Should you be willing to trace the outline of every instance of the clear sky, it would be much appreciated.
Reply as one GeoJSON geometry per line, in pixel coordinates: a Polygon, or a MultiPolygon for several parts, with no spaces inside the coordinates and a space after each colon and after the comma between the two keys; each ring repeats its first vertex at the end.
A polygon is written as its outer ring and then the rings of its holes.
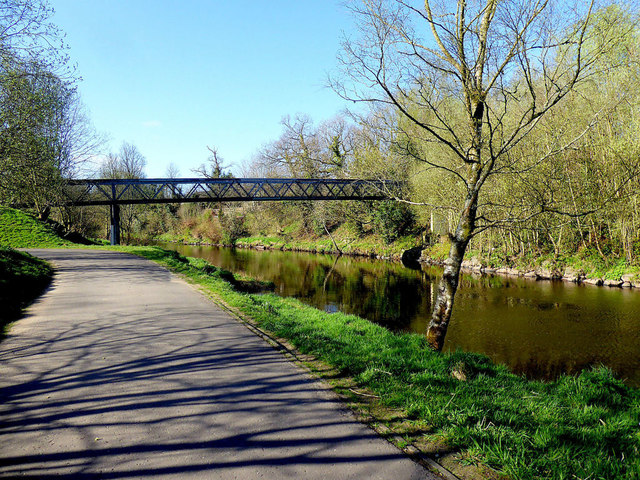
{"type": "Polygon", "coordinates": [[[147,160],[147,177],[164,176],[170,161],[179,167],[181,176],[193,175],[191,169],[204,162],[209,154],[205,146],[215,146],[228,164],[240,165],[266,143],[277,138],[281,131],[280,121],[286,114],[306,113],[318,122],[331,118],[347,106],[326,84],[327,73],[334,71],[342,32],[349,30],[353,19],[339,0],[49,0],[56,12],[53,21],[65,32],[71,58],[83,80],[79,84],[80,93],[97,130],[110,136],[109,151],[117,151],[123,140],[135,144],[147,160]]]}

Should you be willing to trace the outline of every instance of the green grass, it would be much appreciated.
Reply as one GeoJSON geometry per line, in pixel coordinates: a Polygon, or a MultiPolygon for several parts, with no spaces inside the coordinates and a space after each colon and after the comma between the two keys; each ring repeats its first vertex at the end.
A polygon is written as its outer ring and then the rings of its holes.
{"type": "MultiPolygon", "coordinates": [[[[342,253],[351,255],[380,256],[399,259],[405,250],[412,248],[417,245],[417,240],[410,236],[399,238],[391,244],[386,244],[379,236],[371,235],[355,238],[340,230],[333,237],[342,253]]],[[[236,246],[247,247],[254,247],[263,246],[268,248],[284,250],[305,251],[319,253],[337,253],[334,243],[328,236],[322,236],[315,238],[264,236],[253,236],[236,239],[236,246]]]]}
{"type": "Polygon", "coordinates": [[[401,412],[406,438],[415,443],[445,444],[449,449],[464,452],[468,460],[477,461],[518,479],[548,478],[553,479],[640,479],[640,392],[626,386],[607,369],[601,368],[586,371],[577,377],[564,376],[552,383],[530,381],[509,373],[505,367],[493,365],[487,357],[469,353],[437,354],[429,350],[425,337],[414,334],[395,334],[358,317],[338,313],[329,314],[304,305],[297,300],[273,295],[256,295],[239,292],[229,283],[230,273],[208,265],[200,259],[190,259],[152,247],[119,248],[159,262],[173,270],[183,274],[234,309],[251,318],[262,328],[290,341],[301,352],[310,354],[332,366],[342,376],[353,378],[357,386],[378,396],[385,407],[401,412]]]}
{"type": "Polygon", "coordinates": [[[9,248],[0,247],[0,333],[4,336],[6,325],[19,317],[23,308],[39,295],[46,286],[50,283],[53,272],[52,268],[45,262],[26,253],[16,251],[9,248]]]}
{"type": "MultiPolygon", "coordinates": [[[[398,413],[387,422],[408,441],[418,445],[444,445],[445,449],[463,452],[466,459],[492,467],[516,479],[640,479],[640,392],[625,385],[604,368],[589,370],[576,377],[565,376],[552,383],[530,381],[509,373],[505,367],[493,365],[487,357],[469,353],[437,354],[429,350],[425,337],[414,334],[396,334],[363,319],[339,313],[329,314],[307,306],[294,299],[245,293],[247,281],[197,259],[191,259],[154,247],[116,247],[115,249],[140,255],[160,263],[192,280],[231,308],[252,319],[262,328],[290,341],[299,351],[310,354],[331,366],[339,378],[351,378],[358,389],[379,397],[381,406],[398,413]]],[[[3,306],[11,302],[21,307],[47,284],[52,270],[44,263],[27,255],[5,248],[0,250],[0,282],[3,306]]],[[[66,244],[32,218],[3,207],[0,211],[0,242],[27,247],[62,246],[66,244]]]]}
{"type": "Polygon", "coordinates": [[[54,271],[47,263],[28,254],[14,250],[14,248],[45,248],[74,246],[72,242],[60,238],[51,227],[28,214],[8,207],[0,206],[0,337],[5,334],[7,325],[20,317],[23,308],[36,298],[50,282],[54,271]]]}
{"type": "Polygon", "coordinates": [[[75,245],[71,242],[63,239],[58,236],[51,227],[38,220],[32,216],[21,211],[7,207],[0,206],[0,247],[23,248],[50,248],[70,246],[75,245]]]}

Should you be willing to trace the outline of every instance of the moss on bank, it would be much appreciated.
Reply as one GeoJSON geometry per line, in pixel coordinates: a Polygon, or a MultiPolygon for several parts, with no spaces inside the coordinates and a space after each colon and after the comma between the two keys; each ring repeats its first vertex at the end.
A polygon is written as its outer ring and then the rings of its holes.
{"type": "Polygon", "coordinates": [[[470,353],[438,354],[430,351],[424,337],[416,334],[395,334],[358,317],[338,313],[329,314],[304,305],[297,300],[269,295],[255,295],[238,292],[229,281],[229,273],[208,265],[200,259],[189,259],[153,247],[122,249],[159,262],[203,287],[205,291],[274,335],[288,340],[301,352],[312,355],[331,366],[335,375],[352,379],[355,389],[378,399],[375,403],[397,413],[391,418],[380,418],[408,442],[442,454],[451,451],[463,452],[464,458],[497,469],[513,478],[567,478],[640,479],[640,391],[626,386],[604,368],[589,370],[576,377],[565,376],[551,383],[530,381],[510,373],[504,367],[495,365],[486,357],[470,353]]]}
{"type": "MultiPolygon", "coordinates": [[[[640,264],[636,262],[630,262],[626,259],[612,256],[606,258],[591,249],[586,249],[577,252],[572,255],[556,256],[552,253],[541,253],[537,255],[517,256],[506,257],[498,255],[488,256],[473,250],[467,251],[463,265],[465,267],[489,273],[501,273],[505,269],[522,274],[529,272],[537,272],[543,278],[570,278],[574,281],[597,280],[598,285],[607,280],[631,283],[636,287],[640,287],[640,264]]],[[[426,247],[422,252],[422,259],[428,263],[441,263],[446,259],[450,247],[450,243],[440,243],[426,247]]]]}

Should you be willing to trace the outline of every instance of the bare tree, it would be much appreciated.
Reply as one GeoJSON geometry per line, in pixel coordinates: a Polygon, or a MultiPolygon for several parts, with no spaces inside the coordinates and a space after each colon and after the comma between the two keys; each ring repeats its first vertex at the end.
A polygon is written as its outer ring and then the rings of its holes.
{"type": "Polygon", "coordinates": [[[145,177],[146,158],[141,153],[135,145],[125,142],[123,142],[118,153],[109,153],[104,160],[99,173],[102,178],[119,179],[137,179],[145,177]]]}
{"type": "Polygon", "coordinates": [[[166,177],[172,179],[176,179],[180,177],[180,170],[178,166],[174,163],[172,162],[167,166],[166,173],[166,177]]]}
{"type": "Polygon", "coordinates": [[[223,171],[227,168],[224,164],[224,160],[219,153],[217,148],[206,146],[210,153],[206,163],[201,164],[198,168],[191,170],[195,173],[205,178],[209,178],[213,179],[218,178],[230,178],[231,173],[223,171]]]}
{"type": "Polygon", "coordinates": [[[60,161],[63,177],[67,179],[87,174],[92,167],[89,166],[92,160],[103,151],[107,142],[107,138],[104,134],[97,132],[87,113],[86,109],[75,88],[71,93],[60,123],[59,135],[65,157],[60,161]]]}
{"type": "MultiPolygon", "coordinates": [[[[101,178],[112,179],[136,179],[145,178],[146,159],[134,144],[123,142],[118,153],[109,153],[103,161],[99,172],[101,178]]],[[[126,237],[126,243],[130,242],[134,227],[144,212],[144,206],[138,205],[120,205],[120,219],[121,225],[126,237]]],[[[126,199],[129,195],[124,185],[117,188],[122,189],[119,193],[120,198],[126,199]]]]}
{"type": "Polygon", "coordinates": [[[283,131],[280,137],[263,148],[255,159],[255,163],[260,164],[269,176],[280,176],[304,178],[327,178],[344,176],[353,153],[354,134],[352,125],[348,124],[344,118],[338,117],[315,127],[311,118],[306,115],[296,115],[293,119],[286,115],[282,120],[283,131]]]}
{"type": "Polygon", "coordinates": [[[0,56],[5,60],[11,58],[26,61],[32,61],[36,59],[44,65],[47,69],[61,78],[68,79],[73,76],[73,67],[68,66],[67,46],[64,41],[64,33],[51,21],[54,11],[47,0],[0,0],[0,56]]]}
{"type": "Polygon", "coordinates": [[[395,130],[389,140],[397,150],[456,180],[464,193],[458,212],[457,226],[451,237],[451,247],[440,282],[427,334],[428,342],[434,350],[442,350],[451,315],[463,257],[471,238],[494,222],[478,213],[481,190],[488,179],[495,174],[534,168],[567,145],[556,145],[525,165],[516,164],[511,152],[536,128],[542,118],[559,105],[568,94],[595,73],[599,58],[627,34],[616,25],[615,16],[624,14],[624,8],[610,10],[610,19],[592,28],[597,7],[594,1],[524,0],[425,1],[422,5],[406,0],[361,0],[351,5],[358,22],[360,38],[345,40],[340,58],[345,77],[333,81],[333,86],[344,98],[394,107],[400,114],[395,130]]]}

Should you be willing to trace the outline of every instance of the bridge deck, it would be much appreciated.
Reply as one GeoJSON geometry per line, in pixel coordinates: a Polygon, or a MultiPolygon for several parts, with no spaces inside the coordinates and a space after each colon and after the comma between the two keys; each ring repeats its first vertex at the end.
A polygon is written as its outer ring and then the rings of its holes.
{"type": "Polygon", "coordinates": [[[155,178],[153,179],[95,179],[71,180],[65,190],[68,205],[108,205],[197,202],[272,201],[301,200],[380,200],[388,197],[387,191],[397,182],[383,180],[272,178],[229,178],[219,179],[185,178],[177,179],[155,178]]]}

